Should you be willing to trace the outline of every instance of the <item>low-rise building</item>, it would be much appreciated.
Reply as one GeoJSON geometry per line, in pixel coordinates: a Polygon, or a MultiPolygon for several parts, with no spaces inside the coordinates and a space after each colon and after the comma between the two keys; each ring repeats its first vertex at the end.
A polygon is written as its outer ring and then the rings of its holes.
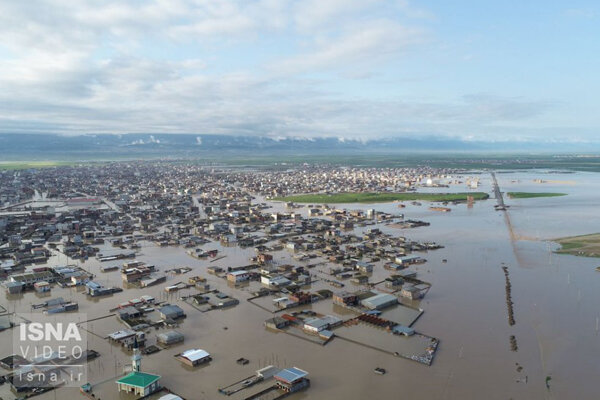
{"type": "Polygon", "coordinates": [[[46,281],[39,281],[34,284],[34,288],[36,292],[40,293],[49,292],[51,289],[50,283],[46,281]]]}
{"type": "Polygon", "coordinates": [[[121,307],[117,312],[118,318],[125,322],[134,319],[139,318],[144,314],[138,308],[131,306],[121,307]]]}
{"type": "Polygon", "coordinates": [[[418,256],[409,255],[407,256],[400,256],[396,257],[394,261],[401,266],[404,265],[404,266],[418,263],[422,263],[426,261],[422,258],[418,256]]]}
{"type": "Polygon", "coordinates": [[[10,282],[17,282],[22,284],[26,286],[33,286],[35,283],[43,281],[50,282],[54,282],[55,278],[54,274],[50,271],[41,271],[39,272],[29,272],[18,274],[11,275],[9,279],[10,282]]]}
{"type": "Polygon", "coordinates": [[[183,400],[180,396],[170,393],[168,394],[167,394],[157,399],[159,400],[183,400]]]}
{"type": "Polygon", "coordinates": [[[212,359],[209,353],[204,350],[200,349],[192,349],[184,351],[183,353],[177,355],[176,358],[183,363],[190,366],[195,366],[211,361],[212,359]]]}
{"type": "Polygon", "coordinates": [[[403,297],[413,300],[419,299],[423,297],[423,292],[418,288],[413,285],[409,284],[404,284],[399,294],[403,297]]]}
{"type": "Polygon", "coordinates": [[[358,302],[358,298],[356,294],[344,291],[340,292],[334,293],[333,298],[333,303],[338,305],[345,306],[353,306],[357,304],[358,302]]]}
{"type": "Polygon", "coordinates": [[[316,318],[312,318],[304,320],[303,329],[308,332],[315,333],[332,328],[338,326],[342,323],[341,319],[334,316],[327,315],[322,317],[316,318]]]}
{"type": "Polygon", "coordinates": [[[108,288],[105,287],[99,283],[92,281],[88,281],[90,282],[86,283],[86,288],[87,294],[93,297],[109,294],[108,288]]]}
{"type": "Polygon", "coordinates": [[[169,319],[173,320],[185,317],[185,314],[183,310],[179,307],[180,306],[167,304],[159,308],[159,313],[162,319],[169,319]]]}
{"type": "Polygon", "coordinates": [[[362,273],[364,274],[369,273],[371,273],[373,270],[373,265],[369,263],[361,261],[360,261],[356,263],[356,269],[362,273]]]}
{"type": "Polygon", "coordinates": [[[12,294],[14,294],[21,293],[25,285],[23,283],[19,282],[13,282],[9,281],[4,283],[7,293],[12,294]]]}
{"type": "Polygon", "coordinates": [[[136,282],[148,276],[150,276],[155,269],[154,266],[139,265],[134,267],[124,267],[121,272],[122,278],[125,282],[130,283],[136,282]]]}
{"type": "Polygon", "coordinates": [[[159,379],[162,378],[158,375],[137,371],[133,371],[124,377],[118,380],[117,383],[118,391],[133,394],[139,396],[147,396],[157,391],[160,387],[159,379]]]}
{"type": "Polygon", "coordinates": [[[124,329],[112,333],[107,336],[109,340],[120,344],[125,347],[130,348],[137,344],[139,346],[143,346],[146,340],[146,336],[144,332],[137,332],[132,329],[124,329]]]}
{"type": "Polygon", "coordinates": [[[362,300],[361,305],[371,310],[381,310],[385,308],[389,307],[398,303],[398,298],[393,295],[385,293],[380,293],[362,300]]]}
{"type": "Polygon", "coordinates": [[[392,328],[392,333],[394,334],[406,336],[410,336],[414,335],[415,331],[411,328],[406,326],[401,325],[397,325],[392,328]]]}
{"type": "Polygon", "coordinates": [[[267,319],[264,323],[265,327],[273,329],[282,329],[290,325],[290,321],[285,319],[281,317],[272,317],[274,318],[267,319]]]}
{"type": "Polygon", "coordinates": [[[239,300],[231,297],[223,293],[218,293],[214,294],[210,294],[207,296],[207,302],[213,307],[218,308],[222,308],[234,306],[239,304],[239,300]]]}
{"type": "Polygon", "coordinates": [[[276,289],[288,286],[292,283],[289,279],[283,276],[279,275],[261,275],[261,283],[262,285],[272,289],[276,289]]]}
{"type": "Polygon", "coordinates": [[[276,380],[276,384],[279,388],[288,393],[293,393],[303,389],[310,385],[310,380],[305,377],[309,374],[307,372],[295,367],[287,368],[274,375],[274,379],[276,380]]]}
{"type": "Polygon", "coordinates": [[[163,332],[156,335],[157,339],[157,342],[164,345],[169,345],[177,343],[184,341],[184,335],[181,333],[174,330],[170,330],[170,331],[163,332]]]}
{"type": "Polygon", "coordinates": [[[257,259],[259,263],[264,264],[269,263],[273,261],[273,256],[270,254],[262,253],[257,256],[257,259]]]}
{"type": "Polygon", "coordinates": [[[250,275],[248,271],[243,270],[239,270],[237,271],[233,271],[228,273],[227,276],[227,280],[230,282],[235,283],[239,283],[247,281],[250,279],[250,275]]]}

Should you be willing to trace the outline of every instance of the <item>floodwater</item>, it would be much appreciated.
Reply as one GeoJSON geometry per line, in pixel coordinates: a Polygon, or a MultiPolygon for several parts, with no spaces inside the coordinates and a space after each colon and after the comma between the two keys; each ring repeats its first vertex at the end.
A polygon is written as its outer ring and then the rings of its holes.
{"type": "MultiPolygon", "coordinates": [[[[325,346],[263,329],[263,321],[274,315],[247,302],[252,287],[234,289],[223,280],[206,273],[204,268],[214,265],[225,267],[247,264],[254,253],[253,249],[225,248],[216,243],[205,244],[204,249],[217,248],[228,256],[213,263],[188,257],[183,248],[159,248],[149,244],[138,259],[156,265],[162,270],[175,266],[189,266],[195,269],[184,276],[170,276],[166,283],[146,289],[132,289],[107,297],[91,300],[78,290],[53,288],[51,298],[60,296],[79,302],[81,312],[91,319],[104,316],[119,303],[146,294],[181,305],[188,317],[177,329],[185,335],[185,342],[142,359],[142,370],[162,375],[161,383],[188,399],[226,399],[216,389],[252,375],[255,370],[271,363],[283,367],[296,366],[310,372],[311,388],[289,399],[394,399],[404,397],[428,399],[594,399],[598,397],[597,378],[600,374],[600,334],[597,329],[600,274],[593,269],[600,264],[598,259],[553,254],[554,244],[545,240],[563,236],[597,232],[600,219],[597,196],[600,192],[600,173],[549,174],[545,170],[496,174],[502,191],[568,192],[564,197],[528,199],[505,199],[516,240],[511,240],[503,212],[494,210],[495,199],[478,202],[470,209],[465,205],[452,205],[449,214],[430,211],[428,202],[399,209],[396,203],[344,206],[348,208],[373,208],[431,222],[431,226],[405,230],[379,225],[384,231],[420,241],[436,241],[446,248],[419,254],[428,259],[427,263],[413,267],[419,278],[433,285],[424,300],[413,305],[424,309],[424,313],[412,327],[420,333],[440,339],[438,350],[430,367],[335,338],[325,346]],[[195,275],[207,277],[211,285],[240,300],[236,307],[202,313],[177,298],[194,292],[192,288],[167,297],[162,287],[195,275]],[[212,363],[196,369],[185,368],[172,356],[188,348],[202,348],[213,355],[212,363]],[[508,324],[504,274],[501,265],[508,266],[516,325],[508,324]],[[249,359],[249,365],[241,366],[234,361],[242,356],[249,359]],[[517,339],[518,351],[511,351],[510,335],[517,339]],[[386,368],[386,375],[373,374],[374,367],[386,368]],[[535,184],[534,178],[552,182],[535,184]]],[[[100,336],[88,335],[89,347],[100,352],[101,356],[89,364],[89,378],[98,399],[128,399],[117,393],[115,381],[129,362],[130,355],[100,337],[125,327],[113,316],[92,322],[88,326],[100,336]]],[[[15,299],[2,295],[0,304],[12,311],[28,312],[31,304],[46,300],[31,292],[15,299]]],[[[105,285],[122,285],[119,272],[101,273],[96,259],[80,265],[98,275],[98,280],[105,285]]],[[[41,399],[63,399],[78,395],[78,388],[65,388],[37,397],[41,399]]],[[[11,331],[0,332],[0,355],[11,354],[11,331]]],[[[316,311],[339,315],[329,300],[312,305],[316,311]]],[[[492,193],[490,174],[481,174],[479,190],[492,193]]],[[[241,399],[266,387],[266,383],[240,392],[228,398],[241,399]]],[[[275,253],[277,261],[298,264],[287,250],[275,253]]],[[[0,397],[8,399],[17,397],[4,384],[0,389],[0,397]]],[[[369,331],[363,324],[354,336],[369,340],[369,331]]],[[[62,256],[51,259],[52,264],[65,264],[67,260],[62,256]]],[[[464,184],[439,190],[465,191],[464,184]]],[[[333,288],[320,281],[312,289],[333,288]]],[[[390,274],[377,264],[375,274],[390,274]]],[[[374,329],[373,341],[383,334],[374,329]]],[[[391,320],[395,309],[383,314],[391,320]]],[[[390,346],[390,336],[381,345],[390,346]]]]}

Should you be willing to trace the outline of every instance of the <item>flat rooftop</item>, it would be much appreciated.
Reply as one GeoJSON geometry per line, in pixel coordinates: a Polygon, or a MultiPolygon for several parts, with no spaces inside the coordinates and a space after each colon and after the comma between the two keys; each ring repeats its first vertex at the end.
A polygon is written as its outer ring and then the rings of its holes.
{"type": "Polygon", "coordinates": [[[291,367],[293,368],[288,368],[281,371],[275,375],[275,379],[283,381],[288,383],[292,383],[303,378],[308,375],[308,372],[295,367],[291,367]]]}

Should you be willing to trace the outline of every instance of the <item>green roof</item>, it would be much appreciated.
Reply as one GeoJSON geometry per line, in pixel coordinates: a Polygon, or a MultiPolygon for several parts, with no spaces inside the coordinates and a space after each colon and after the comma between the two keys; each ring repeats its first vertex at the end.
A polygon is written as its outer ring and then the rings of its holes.
{"type": "Polygon", "coordinates": [[[117,383],[129,385],[143,388],[148,386],[159,379],[161,376],[142,372],[131,372],[131,373],[122,378],[117,381],[117,383]]]}

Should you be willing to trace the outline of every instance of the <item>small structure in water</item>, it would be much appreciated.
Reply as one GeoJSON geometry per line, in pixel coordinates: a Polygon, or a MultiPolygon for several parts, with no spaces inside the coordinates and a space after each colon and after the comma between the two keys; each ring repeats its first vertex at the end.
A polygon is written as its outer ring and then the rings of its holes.
{"type": "Polygon", "coordinates": [[[161,376],[149,373],[141,372],[141,355],[138,344],[136,339],[133,347],[134,353],[132,357],[132,367],[133,371],[127,375],[116,381],[119,392],[131,393],[140,396],[144,397],[158,391],[161,387],[159,380],[160,380],[161,376]]]}
{"type": "Polygon", "coordinates": [[[288,368],[281,371],[274,376],[275,380],[277,381],[276,385],[282,390],[287,393],[293,393],[301,390],[310,386],[310,380],[307,378],[308,372],[295,367],[291,367],[293,368],[288,368]]]}
{"type": "Polygon", "coordinates": [[[212,358],[209,353],[204,350],[200,349],[191,349],[175,356],[179,361],[192,367],[194,367],[204,363],[211,362],[212,358]]]}

